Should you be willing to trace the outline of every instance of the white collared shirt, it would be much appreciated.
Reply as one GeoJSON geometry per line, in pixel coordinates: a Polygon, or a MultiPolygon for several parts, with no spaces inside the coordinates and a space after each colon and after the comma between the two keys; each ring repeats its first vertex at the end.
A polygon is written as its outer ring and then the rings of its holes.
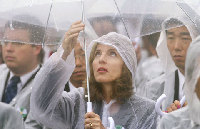
{"type": "Polygon", "coordinates": [[[110,113],[109,110],[112,104],[116,102],[116,100],[112,100],[107,104],[104,100],[103,103],[103,107],[102,120],[102,125],[103,123],[104,127],[108,127],[109,125],[108,121],[108,117],[110,117],[110,113]]]}
{"type": "MultiPolygon", "coordinates": [[[[20,76],[20,81],[17,86],[18,90],[17,88],[17,93],[19,93],[22,89],[25,84],[28,80],[40,67],[39,64],[34,70],[22,76],[20,76]]],[[[11,72],[10,71],[10,75],[8,83],[10,82],[10,79],[15,75],[11,72]]]]}
{"type": "Polygon", "coordinates": [[[183,86],[185,82],[185,78],[183,74],[178,70],[179,82],[179,100],[181,100],[184,95],[183,88],[183,86]]]}

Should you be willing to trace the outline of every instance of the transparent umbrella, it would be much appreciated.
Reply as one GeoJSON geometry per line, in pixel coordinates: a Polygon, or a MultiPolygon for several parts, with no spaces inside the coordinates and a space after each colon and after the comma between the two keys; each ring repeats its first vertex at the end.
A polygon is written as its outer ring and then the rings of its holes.
{"type": "MultiPolygon", "coordinates": [[[[31,42],[37,44],[53,44],[62,42],[62,37],[63,39],[65,33],[68,29],[71,24],[72,23],[78,20],[82,20],[86,24],[85,31],[80,34],[83,35],[83,40],[85,51],[87,53],[87,42],[89,45],[89,40],[95,39],[98,37],[113,31],[123,34],[127,36],[131,39],[156,32],[173,27],[182,26],[180,25],[169,24],[168,28],[163,28],[162,24],[167,18],[172,17],[182,19],[189,22],[186,24],[194,24],[189,18],[186,14],[177,4],[175,0],[110,0],[99,0],[95,1],[89,0],[82,1],[82,0],[44,0],[39,1],[29,0],[25,0],[25,2],[20,2],[20,0],[16,0],[17,6],[13,6],[16,4],[9,5],[11,9],[2,8],[0,11],[0,17],[4,20],[19,21],[25,23],[31,24],[34,26],[41,27],[45,32],[43,39],[39,42],[31,42]],[[40,22],[36,21],[36,22],[32,19],[20,17],[15,17],[16,15],[20,16],[25,14],[30,15],[36,17],[40,22]],[[86,39],[85,36],[89,35],[90,38],[86,39]]],[[[86,64],[87,70],[87,80],[89,77],[89,66],[86,64]]],[[[11,21],[9,26],[11,29],[15,29],[11,21]]],[[[2,40],[5,40],[6,35],[4,35],[2,40]]],[[[7,36],[6,40],[11,40],[7,36]]],[[[86,63],[88,58],[86,55],[86,63]]],[[[91,107],[90,103],[88,106],[91,107]]],[[[87,111],[91,111],[91,109],[87,111]]]]}
{"type": "MultiPolygon", "coordinates": [[[[82,1],[80,0],[27,0],[6,0],[8,1],[3,1],[3,4],[1,4],[0,14],[1,23],[0,21],[0,25],[2,32],[5,28],[5,24],[9,21],[11,21],[9,26],[12,30],[13,29],[12,22],[13,21],[21,22],[40,27],[40,28],[44,29],[45,33],[44,38],[42,41],[38,42],[32,42],[35,44],[44,44],[48,45],[57,44],[61,41],[63,36],[68,29],[71,24],[76,21],[82,19],[82,1]],[[36,19],[38,20],[33,20],[36,19]]],[[[90,5],[94,2],[89,2],[90,5]]]]}
{"type": "Polygon", "coordinates": [[[194,24],[188,16],[180,7],[178,4],[183,2],[179,0],[98,0],[91,6],[87,6],[89,5],[87,1],[87,0],[83,3],[85,3],[85,15],[86,19],[90,22],[91,26],[98,36],[101,36],[108,33],[113,31],[127,36],[132,40],[133,40],[137,37],[141,37],[142,36],[151,34],[156,32],[160,32],[161,30],[166,29],[173,28],[178,26],[182,26],[181,24],[179,25],[170,23],[167,27],[163,28],[162,23],[167,19],[171,18],[171,17],[179,19],[183,21],[187,24],[194,24]]]}
{"type": "MultiPolygon", "coordinates": [[[[197,28],[200,28],[200,0],[191,0],[193,1],[185,0],[181,0],[177,1],[177,4],[182,10],[189,18],[194,24],[197,28]]],[[[199,30],[200,32],[200,29],[198,29],[199,30]]]]}
{"type": "MultiPolygon", "coordinates": [[[[177,0],[95,0],[84,0],[85,12],[84,10],[85,19],[86,29],[87,27],[91,30],[97,34],[95,35],[101,36],[110,32],[114,31],[125,35],[132,39],[145,35],[161,31],[162,29],[162,22],[168,18],[171,17],[182,19],[188,22],[187,24],[193,24],[190,17],[194,18],[192,13],[186,14],[184,10],[183,11],[177,3],[183,3],[183,1],[177,0]]],[[[38,25],[44,28],[46,32],[43,44],[54,44],[59,42],[66,31],[72,22],[82,19],[83,10],[82,7],[82,0],[17,0],[2,0],[3,5],[1,3],[0,8],[1,27],[5,25],[5,21],[10,20],[18,20],[14,18],[17,15],[23,15],[25,14],[33,16],[39,19],[40,23],[34,23],[34,20],[29,19],[21,20],[22,21],[31,24],[38,25]]],[[[166,29],[178,26],[178,25],[171,24],[166,29]]],[[[190,5],[195,5],[193,1],[190,5]]],[[[42,42],[39,43],[42,44],[42,42]]]]}

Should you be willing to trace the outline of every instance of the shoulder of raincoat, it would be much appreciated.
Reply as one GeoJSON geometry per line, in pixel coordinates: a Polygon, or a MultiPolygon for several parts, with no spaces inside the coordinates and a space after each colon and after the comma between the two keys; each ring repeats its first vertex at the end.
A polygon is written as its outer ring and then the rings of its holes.
{"type": "MultiPolygon", "coordinates": [[[[136,93],[137,95],[147,97],[146,93],[146,89],[147,91],[149,87],[148,87],[147,83],[152,80],[156,80],[154,79],[157,78],[159,82],[160,81],[160,77],[164,72],[163,67],[162,69],[161,63],[159,58],[155,56],[153,56],[148,58],[143,62],[142,63],[140,67],[137,67],[143,70],[137,70],[141,72],[139,75],[137,72],[136,76],[138,76],[143,79],[140,79],[140,82],[137,82],[139,80],[136,80],[136,82],[137,86],[136,93]]],[[[151,98],[149,99],[157,100],[153,98],[156,98],[154,97],[148,96],[151,98]]],[[[156,91],[156,92],[160,92],[158,91],[160,90],[156,91]]],[[[154,88],[153,90],[155,90],[154,88]]]]}
{"type": "Polygon", "coordinates": [[[159,77],[156,78],[152,80],[145,85],[147,85],[145,90],[146,92],[145,97],[147,97],[148,98],[156,101],[160,96],[164,93],[167,97],[164,101],[162,105],[162,109],[165,110],[166,110],[168,106],[170,106],[173,102],[174,96],[175,76],[175,72],[172,72],[167,75],[164,74],[159,77]]]}
{"type": "Polygon", "coordinates": [[[164,74],[160,75],[161,76],[155,78],[151,80],[145,84],[146,86],[145,85],[144,97],[146,97],[155,101],[163,94],[164,90],[165,80],[165,76],[166,78],[165,74],[164,74]]]}
{"type": "Polygon", "coordinates": [[[10,105],[6,104],[0,102],[0,127],[2,129],[24,129],[23,119],[19,112],[12,107],[10,105]]]}

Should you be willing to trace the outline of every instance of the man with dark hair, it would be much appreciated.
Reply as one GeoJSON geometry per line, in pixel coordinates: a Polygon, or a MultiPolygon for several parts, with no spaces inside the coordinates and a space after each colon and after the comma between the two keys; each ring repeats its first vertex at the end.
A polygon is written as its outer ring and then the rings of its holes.
{"type": "Polygon", "coordinates": [[[176,110],[181,107],[179,102],[182,98],[184,95],[183,91],[183,87],[185,80],[185,60],[188,48],[193,39],[198,35],[198,32],[192,24],[185,24],[181,21],[177,19],[171,18],[163,24],[164,26],[167,30],[166,31],[162,31],[161,34],[157,47],[157,51],[158,55],[162,62],[164,67],[165,73],[159,77],[151,81],[147,84],[146,93],[146,97],[156,100],[159,97],[164,93],[167,97],[165,101],[164,101],[161,108],[167,112],[170,112],[176,110]],[[169,27],[174,27],[179,26],[175,28],[171,28],[169,27]]]}
{"type": "Polygon", "coordinates": [[[4,33],[4,37],[2,41],[2,53],[5,64],[0,65],[0,73],[1,71],[0,80],[0,101],[11,105],[17,109],[22,115],[25,121],[30,109],[30,97],[32,88],[32,84],[35,77],[41,66],[43,59],[43,51],[41,45],[40,45],[43,40],[45,30],[36,25],[28,24],[20,21],[24,19],[34,20],[34,18],[29,16],[18,16],[14,21],[10,21],[6,23],[4,33]],[[38,45],[33,45],[37,43],[38,45]]]}

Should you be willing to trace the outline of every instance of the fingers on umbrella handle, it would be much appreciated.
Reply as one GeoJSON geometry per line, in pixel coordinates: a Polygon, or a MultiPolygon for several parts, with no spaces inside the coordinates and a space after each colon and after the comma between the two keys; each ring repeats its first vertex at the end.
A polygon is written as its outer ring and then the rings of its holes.
{"type": "Polygon", "coordinates": [[[166,99],[166,95],[164,94],[162,94],[157,100],[155,105],[155,109],[157,113],[161,116],[164,116],[166,113],[161,110],[161,106],[162,102],[166,99]]]}

